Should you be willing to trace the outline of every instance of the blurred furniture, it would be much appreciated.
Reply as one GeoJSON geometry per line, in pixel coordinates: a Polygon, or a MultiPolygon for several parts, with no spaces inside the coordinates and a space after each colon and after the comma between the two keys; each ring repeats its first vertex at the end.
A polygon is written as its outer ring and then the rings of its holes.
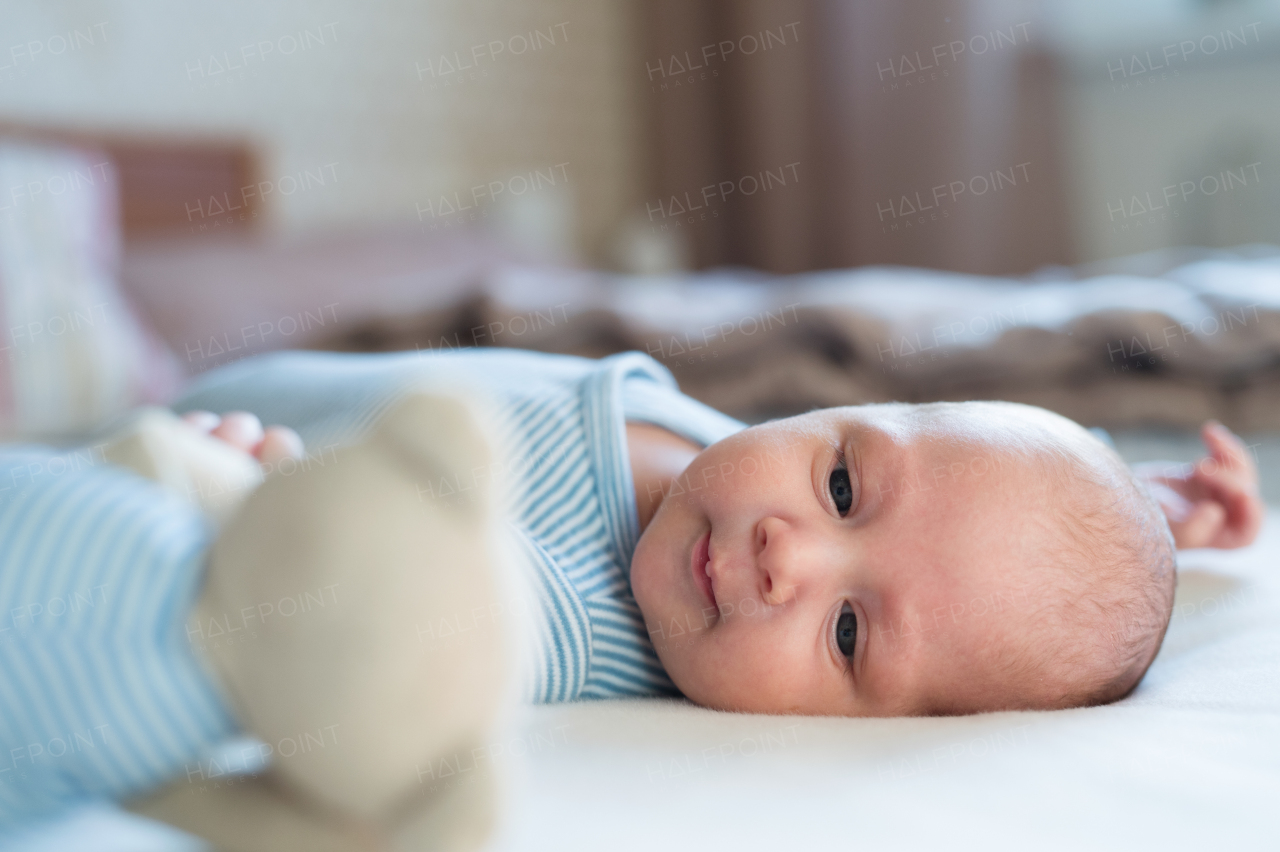
{"type": "MultiPolygon", "coordinates": [[[[123,286],[175,352],[185,374],[193,374],[270,349],[317,347],[337,338],[361,340],[362,328],[373,328],[383,316],[416,315],[426,309],[470,300],[499,265],[519,258],[480,232],[456,229],[443,238],[403,228],[377,231],[328,233],[290,238],[258,238],[251,234],[224,232],[179,240],[157,239],[136,241],[126,247],[121,275],[123,286]]],[[[379,346],[378,341],[370,338],[364,345],[379,346]]]]}
{"type": "Polygon", "coordinates": [[[1231,250],[1183,250],[1153,253],[1022,280],[899,267],[874,267],[780,276],[726,270],[657,279],[509,266],[486,278],[465,297],[424,307],[419,314],[390,315],[319,345],[347,350],[443,350],[477,346],[513,346],[593,356],[632,349],[648,353],[670,368],[686,393],[749,423],[823,407],[893,400],[910,401],[1001,399],[1041,405],[1090,426],[1195,428],[1212,416],[1241,431],[1280,429],[1280,248],[1262,245],[1231,250]]]}
{"type": "Polygon", "coordinates": [[[120,133],[38,126],[0,122],[0,136],[37,145],[53,145],[103,152],[112,164],[119,193],[121,226],[126,239],[206,233],[211,230],[230,231],[254,230],[262,224],[262,195],[257,191],[258,165],[252,146],[244,140],[120,133]]]}
{"type": "Polygon", "coordinates": [[[120,251],[119,205],[115,170],[107,154],[95,148],[0,135],[0,362],[0,440],[75,440],[140,403],[164,400],[177,388],[178,373],[174,362],[119,289],[117,279],[120,251]]]}

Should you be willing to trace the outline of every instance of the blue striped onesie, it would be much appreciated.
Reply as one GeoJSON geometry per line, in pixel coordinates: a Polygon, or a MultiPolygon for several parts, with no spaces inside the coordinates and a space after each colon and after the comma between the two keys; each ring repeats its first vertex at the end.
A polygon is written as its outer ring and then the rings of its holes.
{"type": "MultiPolygon", "coordinates": [[[[128,798],[158,785],[236,733],[236,724],[187,643],[185,615],[199,591],[199,574],[211,535],[197,513],[150,483],[108,464],[44,477],[20,476],[6,491],[11,472],[56,458],[47,450],[9,448],[0,454],[0,611],[31,623],[13,648],[0,640],[0,666],[22,676],[0,684],[0,819],[86,796],[128,798]],[[81,594],[92,580],[103,602],[58,622],[21,611],[28,603],[81,594]],[[63,732],[90,730],[100,724],[99,743],[30,755],[28,745],[51,741],[63,732]],[[5,757],[11,747],[27,771],[29,784],[5,783],[5,757]],[[83,646],[90,641],[104,659],[85,659],[83,646]]],[[[298,430],[312,455],[361,438],[407,389],[466,386],[487,397],[497,410],[496,436],[512,461],[508,475],[494,478],[515,488],[512,526],[534,564],[539,646],[525,696],[537,703],[652,694],[677,694],[654,652],[630,589],[629,564],[640,532],[625,436],[626,421],[650,422],[706,446],[742,428],[742,424],[679,393],[670,372],[644,354],[627,353],[599,360],[495,349],[444,353],[351,354],[292,352],[255,357],[201,376],[174,409],[243,410],[298,430]]]]}

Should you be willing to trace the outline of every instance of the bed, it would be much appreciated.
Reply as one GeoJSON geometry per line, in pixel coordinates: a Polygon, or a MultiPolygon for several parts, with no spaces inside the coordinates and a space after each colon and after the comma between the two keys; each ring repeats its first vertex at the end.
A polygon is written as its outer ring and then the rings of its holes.
{"type": "MultiPolygon", "coordinates": [[[[1065,711],[1004,713],[952,718],[846,719],[725,714],[674,700],[607,701],[524,708],[518,721],[478,755],[423,778],[429,784],[467,783],[476,773],[499,772],[508,804],[492,852],[602,848],[625,850],[814,849],[845,844],[877,849],[1275,849],[1280,842],[1274,804],[1280,800],[1280,473],[1280,438],[1257,441],[1271,512],[1257,544],[1235,552],[1193,551],[1182,553],[1175,614],[1160,655],[1136,693],[1112,706],[1065,711]]],[[[55,850],[173,852],[206,848],[191,838],[105,806],[91,807],[0,841],[2,852],[43,852],[55,850]]],[[[1130,461],[1192,456],[1195,442],[1169,433],[1118,433],[1117,442],[1130,461]]]]}

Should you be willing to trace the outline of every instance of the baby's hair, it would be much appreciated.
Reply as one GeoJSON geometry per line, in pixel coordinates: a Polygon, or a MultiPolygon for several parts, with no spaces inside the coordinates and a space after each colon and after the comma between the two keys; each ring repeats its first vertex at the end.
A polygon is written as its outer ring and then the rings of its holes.
{"type": "Polygon", "coordinates": [[[1083,594],[1072,601],[1072,607],[1098,630],[1094,653],[1102,658],[1076,694],[1067,697],[1070,703],[1087,706],[1109,703],[1124,697],[1134,690],[1158,653],[1171,618],[1176,584],[1176,552],[1172,535],[1158,502],[1112,449],[1099,441],[1092,459],[1072,458],[1071,471],[1092,493],[1092,506],[1079,506],[1079,511],[1064,513],[1065,528],[1086,560],[1083,594]]]}
{"type": "Polygon", "coordinates": [[[1066,604],[1038,612],[1038,641],[1027,644],[1028,650],[1006,659],[1007,671],[1027,675],[1065,667],[1069,675],[1066,685],[1034,696],[1026,706],[1049,708],[1106,704],[1126,696],[1137,686],[1157,654],[1171,618],[1176,581],[1174,540],[1159,504],[1113,449],[1074,423],[1043,411],[1016,405],[1025,419],[1042,423],[1052,440],[1030,440],[1018,449],[1019,455],[1034,455],[1049,466],[1050,488],[1062,494],[1062,500],[1038,520],[1049,531],[1048,542],[1033,558],[1052,569],[1044,578],[1066,604]]]}

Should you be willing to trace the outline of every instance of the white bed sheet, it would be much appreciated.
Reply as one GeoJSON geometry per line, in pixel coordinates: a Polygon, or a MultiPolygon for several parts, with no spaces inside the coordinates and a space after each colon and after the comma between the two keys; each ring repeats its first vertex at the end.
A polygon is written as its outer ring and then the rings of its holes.
{"type": "MultiPolygon", "coordinates": [[[[1194,551],[1182,554],[1177,608],[1162,652],[1135,695],[1115,705],[1071,711],[991,714],[956,718],[862,720],[721,714],[679,701],[614,701],[525,708],[514,727],[477,756],[460,756],[455,775],[438,783],[465,783],[481,772],[502,772],[509,806],[493,852],[536,850],[752,850],[856,848],[877,849],[1236,849],[1280,849],[1280,508],[1273,506],[1258,544],[1237,552],[1194,551]]],[[[51,850],[187,852],[200,846],[168,829],[104,808],[96,808],[0,841],[0,852],[43,852],[51,850]]],[[[1132,461],[1148,455],[1143,443],[1122,436],[1118,443],[1132,461]]],[[[1280,466],[1264,465],[1264,481],[1280,482],[1280,466]]]]}

